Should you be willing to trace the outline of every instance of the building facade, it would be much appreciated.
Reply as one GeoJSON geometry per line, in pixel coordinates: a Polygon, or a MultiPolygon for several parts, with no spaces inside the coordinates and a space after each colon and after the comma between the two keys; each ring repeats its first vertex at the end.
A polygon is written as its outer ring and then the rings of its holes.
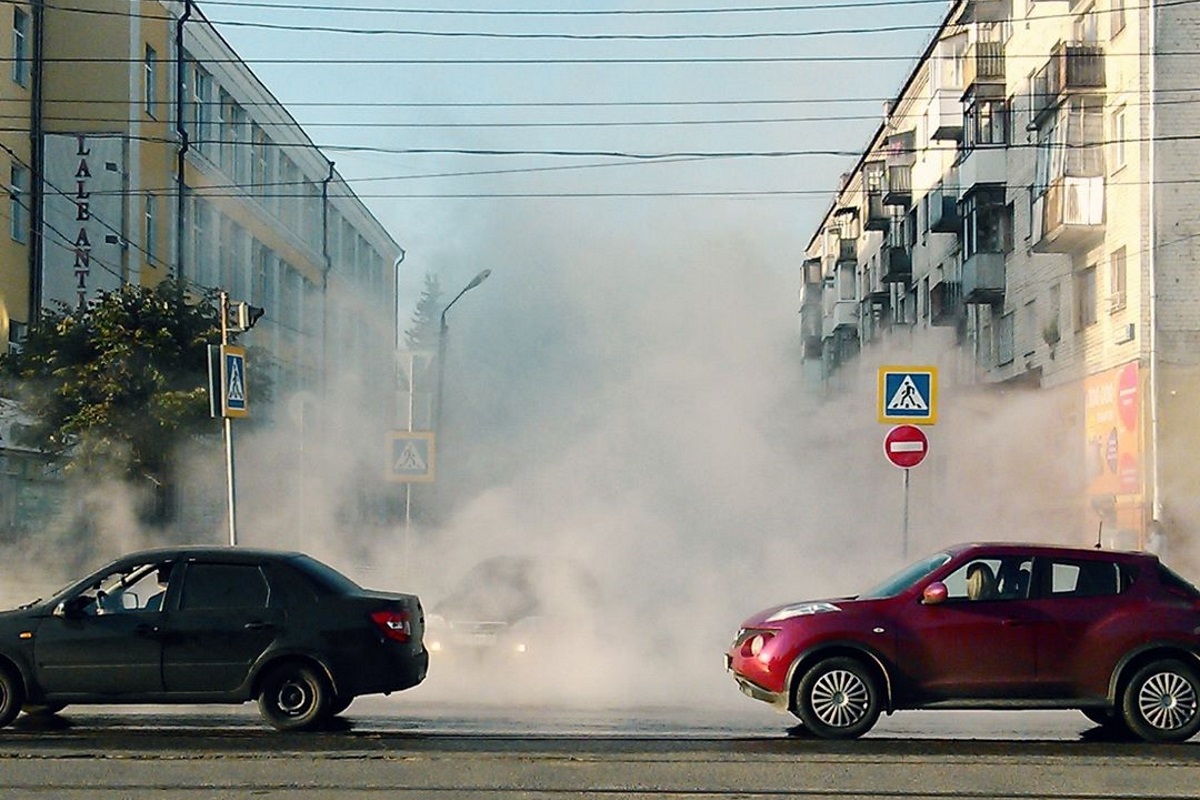
{"type": "Polygon", "coordinates": [[[1200,567],[1200,463],[1192,454],[1200,441],[1194,418],[1200,397],[1200,285],[1194,254],[1200,246],[1200,164],[1194,156],[1200,59],[1194,43],[1200,12],[1195,4],[1114,0],[962,0],[955,2],[852,171],[845,175],[828,212],[811,238],[803,263],[800,319],[806,375],[831,398],[849,391],[877,364],[915,359],[939,365],[951,420],[955,405],[978,408],[983,396],[999,404],[1034,395],[1048,411],[1052,432],[1029,441],[1022,460],[1028,469],[1045,468],[1055,496],[1045,500],[1045,518],[1078,539],[1100,537],[1111,546],[1146,547],[1152,520],[1163,522],[1176,557],[1200,567]]]}
{"type": "MultiPolygon", "coordinates": [[[[333,164],[215,30],[196,3],[161,0],[32,0],[5,4],[3,13],[12,32],[0,40],[9,74],[0,75],[0,102],[7,124],[0,126],[0,170],[9,181],[8,218],[0,237],[0,338],[15,348],[43,309],[60,302],[74,307],[124,283],[152,285],[168,276],[182,278],[199,291],[216,288],[267,311],[259,324],[239,341],[252,349],[254,373],[278,400],[346,383],[346,375],[392,375],[395,334],[395,264],[403,251],[340,177],[333,164]]],[[[385,420],[391,397],[381,395],[379,413],[385,420]]]]}

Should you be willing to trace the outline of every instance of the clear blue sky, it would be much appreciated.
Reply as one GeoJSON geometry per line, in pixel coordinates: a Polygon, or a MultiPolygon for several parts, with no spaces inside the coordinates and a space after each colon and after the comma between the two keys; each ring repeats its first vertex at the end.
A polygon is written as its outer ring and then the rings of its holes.
{"type": "Polygon", "coordinates": [[[446,262],[465,258],[461,249],[447,250],[447,243],[492,209],[524,203],[541,216],[565,205],[625,210],[631,222],[660,212],[710,228],[714,216],[736,220],[743,236],[769,241],[780,271],[789,271],[852,157],[823,155],[691,159],[665,165],[618,157],[549,155],[405,154],[391,151],[418,149],[595,151],[645,155],[668,153],[752,154],[785,151],[860,150],[878,122],[883,99],[893,95],[945,12],[948,2],[836,0],[767,3],[762,0],[668,0],[578,3],[566,0],[418,0],[398,4],[381,0],[337,0],[331,3],[212,1],[200,5],[244,59],[317,141],[416,261],[427,256],[426,268],[454,271],[446,262]],[[461,197],[491,194],[623,194],[647,192],[677,194],[655,198],[469,199],[461,197]],[[342,58],[383,62],[478,59],[529,59],[527,64],[318,64],[312,60],[342,58]],[[831,59],[702,63],[705,58],[807,59],[831,59]],[[629,64],[595,63],[617,58],[677,60],[629,64]],[[577,37],[678,37],[661,39],[545,38],[553,34],[577,37]],[[799,192],[763,197],[732,196],[757,192],[799,192]],[[456,104],[448,107],[384,105],[397,103],[456,104]],[[694,192],[718,193],[714,199],[676,195],[694,192]],[[348,152],[345,146],[378,148],[379,152],[348,152]],[[579,102],[613,104],[584,107],[560,105],[579,102]],[[792,10],[746,12],[754,7],[792,10]],[[478,104],[533,104],[484,107],[478,104]]]}

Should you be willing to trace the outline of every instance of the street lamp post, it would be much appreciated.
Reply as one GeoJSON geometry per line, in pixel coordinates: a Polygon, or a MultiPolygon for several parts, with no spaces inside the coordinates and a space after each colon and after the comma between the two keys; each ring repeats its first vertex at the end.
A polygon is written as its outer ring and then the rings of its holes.
{"type": "Polygon", "coordinates": [[[450,309],[464,294],[478,286],[491,275],[491,269],[484,269],[471,280],[443,309],[440,316],[440,324],[438,338],[438,378],[436,394],[434,427],[440,439],[441,436],[442,410],[442,403],[444,383],[447,336],[448,332],[447,315],[450,309]]]}

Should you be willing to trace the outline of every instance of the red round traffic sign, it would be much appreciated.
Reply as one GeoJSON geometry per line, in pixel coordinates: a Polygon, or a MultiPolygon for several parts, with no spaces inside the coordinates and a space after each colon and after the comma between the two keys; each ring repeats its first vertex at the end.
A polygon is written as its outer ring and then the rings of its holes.
{"type": "Polygon", "coordinates": [[[884,441],[884,452],[889,461],[897,467],[906,469],[916,466],[923,461],[929,450],[928,440],[925,433],[917,426],[909,425],[902,425],[892,428],[887,434],[884,441]]]}

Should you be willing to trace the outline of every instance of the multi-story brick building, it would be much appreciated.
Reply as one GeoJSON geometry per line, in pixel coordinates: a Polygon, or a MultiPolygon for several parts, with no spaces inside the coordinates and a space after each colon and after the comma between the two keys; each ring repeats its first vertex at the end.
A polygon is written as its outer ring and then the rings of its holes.
{"type": "MultiPolygon", "coordinates": [[[[75,306],[123,283],[153,284],[172,274],[200,288],[219,288],[268,312],[242,342],[253,348],[255,371],[278,399],[335,382],[335,368],[352,361],[358,374],[391,375],[394,355],[394,265],[402,249],[339,176],[333,165],[206,19],[196,3],[165,0],[31,0],[3,5],[12,34],[0,38],[0,56],[8,71],[0,76],[0,171],[10,183],[5,225],[0,237],[0,340],[15,348],[42,309],[58,301],[75,306]]],[[[381,421],[391,399],[381,394],[381,421]]]]}
{"type": "MultiPolygon", "coordinates": [[[[1193,421],[1200,406],[1200,279],[1193,256],[1200,241],[1200,162],[1196,153],[1200,56],[1194,45],[1200,10],[1195,4],[1120,0],[958,0],[914,68],[811,239],[803,269],[801,323],[807,375],[830,396],[845,391],[880,362],[912,359],[938,364],[947,396],[946,458],[985,459],[986,452],[955,453],[954,403],[977,408],[982,396],[995,408],[1029,394],[1045,401],[1051,432],[1032,426],[1020,459],[1023,470],[1042,471],[1053,498],[1042,498],[1046,519],[1075,538],[1095,535],[1099,519],[1106,544],[1145,547],[1151,520],[1165,522],[1175,556],[1200,564],[1200,427],[1193,421]]],[[[968,423],[958,414],[957,433],[968,423]]]]}

